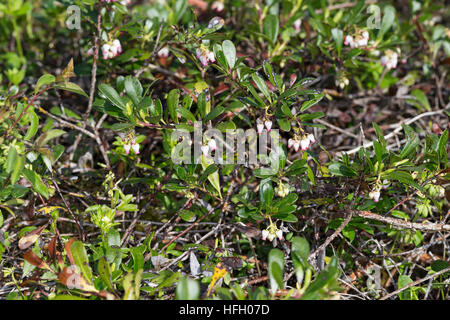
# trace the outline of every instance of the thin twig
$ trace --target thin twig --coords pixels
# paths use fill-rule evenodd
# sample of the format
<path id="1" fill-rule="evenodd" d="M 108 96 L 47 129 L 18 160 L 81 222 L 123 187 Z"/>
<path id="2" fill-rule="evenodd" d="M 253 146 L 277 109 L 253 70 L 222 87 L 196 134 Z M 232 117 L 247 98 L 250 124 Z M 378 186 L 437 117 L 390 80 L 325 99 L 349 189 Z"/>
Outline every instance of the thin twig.
<path id="1" fill-rule="evenodd" d="M 450 267 L 448 267 L 438 272 L 431 274 L 421 279 L 415 281 L 395 291 L 380 298 L 380 300 L 385 300 L 402 292 L 412 287 L 428 280 L 436 277 L 447 272 L 450 272 Z"/>

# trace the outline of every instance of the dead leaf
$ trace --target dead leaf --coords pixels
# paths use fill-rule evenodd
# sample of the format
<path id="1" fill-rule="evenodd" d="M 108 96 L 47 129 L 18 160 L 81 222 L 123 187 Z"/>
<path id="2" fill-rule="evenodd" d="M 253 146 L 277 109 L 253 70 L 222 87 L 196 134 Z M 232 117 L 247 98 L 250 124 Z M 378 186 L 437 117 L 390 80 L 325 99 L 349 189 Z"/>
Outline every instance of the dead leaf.
<path id="1" fill-rule="evenodd" d="M 59 281 L 70 289 L 76 289 L 88 292 L 98 293 L 99 291 L 84 278 L 78 272 L 78 268 L 76 265 L 72 265 L 72 266 L 64 268 L 58 275 Z"/>
<path id="2" fill-rule="evenodd" d="M 75 263 L 70 249 L 73 242 L 77 240 L 75 238 L 71 238 L 66 244 L 65 247 L 67 255 L 68 258 L 71 264 L 71 265 L 75 265 Z"/>
<path id="3" fill-rule="evenodd" d="M 34 244 L 38 239 L 41 233 L 45 228 L 48 225 L 46 224 L 28 233 L 20 239 L 18 245 L 21 250 L 24 250 L 28 248 Z"/>
<path id="4" fill-rule="evenodd" d="M 34 266 L 35 266 L 41 269 L 45 269 L 52 272 L 53 273 L 55 273 L 50 267 L 47 263 L 40 258 L 31 250 L 30 250 L 26 252 L 25 251 L 24 258 L 25 260 Z"/>

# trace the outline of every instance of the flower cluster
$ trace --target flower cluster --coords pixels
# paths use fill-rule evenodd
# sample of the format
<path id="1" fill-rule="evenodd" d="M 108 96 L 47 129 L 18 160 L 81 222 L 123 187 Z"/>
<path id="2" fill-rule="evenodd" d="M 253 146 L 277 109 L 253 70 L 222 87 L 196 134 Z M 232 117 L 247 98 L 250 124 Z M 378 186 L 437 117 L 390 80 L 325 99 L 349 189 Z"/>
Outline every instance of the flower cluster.
<path id="1" fill-rule="evenodd" d="M 132 150 L 136 155 L 140 153 L 140 147 L 138 143 L 137 143 L 134 135 L 131 131 L 131 133 L 125 134 L 119 134 L 120 137 L 123 144 L 123 148 L 124 148 L 126 154 L 129 154 L 131 149 Z"/>
<path id="2" fill-rule="evenodd" d="M 350 35 L 347 35 L 344 40 L 344 45 L 348 45 L 352 48 L 364 47 L 367 46 L 369 39 L 369 34 L 368 32 L 364 30 L 365 31 L 361 31 L 354 37 Z"/>
<path id="3" fill-rule="evenodd" d="M 103 58 L 106 60 L 106 59 L 110 59 L 115 57 L 122 53 L 122 49 L 120 41 L 117 39 L 116 39 L 112 41 L 113 42 L 103 44 L 102 49 Z"/>
<path id="4" fill-rule="evenodd" d="M 215 59 L 214 52 L 209 50 L 206 46 L 202 45 L 201 46 L 201 47 L 196 49 L 196 55 L 202 65 L 206 67 L 211 61 L 211 63 L 215 62 Z"/>
<path id="5" fill-rule="evenodd" d="M 306 151 L 310 146 L 312 144 L 316 142 L 315 138 L 313 134 L 306 134 L 305 136 L 304 134 L 300 140 L 296 135 L 295 139 L 290 138 L 288 141 L 288 148 L 292 148 L 293 146 L 296 153 L 300 147 L 302 151 Z"/>
<path id="6" fill-rule="evenodd" d="M 264 128 L 265 126 L 267 130 L 269 132 L 270 132 L 272 127 L 272 121 L 268 120 L 265 120 L 264 123 L 261 119 L 257 119 L 256 121 L 257 125 L 257 133 L 260 134 L 263 132 Z"/>
<path id="7" fill-rule="evenodd" d="M 381 58 L 381 63 L 384 67 L 385 65 L 387 69 L 391 69 L 396 68 L 398 61 L 398 55 L 400 51 L 398 48 L 397 52 L 389 49 L 387 50 L 386 50 L 384 54 Z"/>
<path id="8" fill-rule="evenodd" d="M 281 181 L 278 186 L 278 187 L 275 188 L 275 191 L 279 197 L 285 197 L 289 194 L 290 190 L 289 191 L 289 186 L 284 184 Z"/>
<path id="9" fill-rule="evenodd" d="M 262 230 L 262 240 L 269 240 L 270 242 L 277 238 L 281 241 L 283 238 L 283 232 L 282 230 L 277 228 L 277 226 L 273 223 L 271 222 L 269 226 L 264 230 Z"/>

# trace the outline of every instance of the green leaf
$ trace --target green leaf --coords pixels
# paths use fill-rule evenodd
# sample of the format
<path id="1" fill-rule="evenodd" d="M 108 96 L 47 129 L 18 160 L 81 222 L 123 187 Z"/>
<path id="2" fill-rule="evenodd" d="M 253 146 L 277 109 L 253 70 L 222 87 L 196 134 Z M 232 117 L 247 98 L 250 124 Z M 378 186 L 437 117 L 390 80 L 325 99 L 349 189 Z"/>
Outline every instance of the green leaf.
<path id="1" fill-rule="evenodd" d="M 196 300 L 199 298 L 200 294 L 200 287 L 197 281 L 187 277 L 182 277 L 179 281 L 176 290 L 176 299 L 179 300 Z"/>
<path id="2" fill-rule="evenodd" d="M 272 201 L 274 196 L 274 190 L 272 185 L 272 181 L 270 179 L 266 179 L 261 181 L 259 189 L 260 193 L 260 201 L 262 206 L 270 207 L 272 205 Z"/>
<path id="3" fill-rule="evenodd" d="M 253 81 L 255 82 L 259 90 L 262 92 L 269 102 L 271 102 L 271 97 L 269 91 L 265 82 L 257 73 L 253 73 L 251 76 Z"/>
<path id="4" fill-rule="evenodd" d="M 192 113 L 192 112 L 187 109 L 183 107 L 178 107 L 176 110 L 176 112 L 182 116 L 184 118 L 193 122 L 197 121 L 196 120 L 195 116 Z"/>
<path id="5" fill-rule="evenodd" d="M 264 71 L 269 79 L 269 80 L 274 86 L 278 86 L 278 84 L 275 80 L 274 73 L 273 74 L 273 69 L 269 62 L 266 61 L 263 66 L 264 70 Z"/>
<path id="6" fill-rule="evenodd" d="M 445 269 L 450 267 L 450 263 L 448 261 L 440 260 L 435 260 L 431 265 L 431 269 L 436 272 L 438 272 Z M 450 276 L 450 272 L 447 272 L 442 275 L 443 277 L 447 277 Z"/>
<path id="7" fill-rule="evenodd" d="M 268 261 L 268 271 L 270 283 L 272 294 L 274 294 L 279 288 L 283 289 L 284 287 L 283 281 L 284 259 L 284 255 L 282 251 L 278 249 L 273 249 L 269 252 Z"/>
<path id="8" fill-rule="evenodd" d="M 14 185 L 19 179 L 21 174 L 24 167 L 25 161 L 25 157 L 23 156 L 19 156 L 18 155 L 17 160 L 14 164 L 14 167 L 11 176 L 11 184 Z"/>
<path id="9" fill-rule="evenodd" d="M 342 163 L 338 162 L 334 162 L 330 164 L 328 168 L 330 172 L 334 175 L 339 176 L 349 176 L 347 177 L 357 176 L 357 173 L 351 168 Z"/>
<path id="10" fill-rule="evenodd" d="M 202 184 L 205 182 L 208 177 L 218 171 L 218 169 L 217 165 L 213 164 L 210 164 L 204 171 L 200 177 L 199 179 L 199 183 Z"/>
<path id="11" fill-rule="evenodd" d="M 91 269 L 89 265 L 89 260 L 84 244 L 80 241 L 77 240 L 72 243 L 70 247 L 70 250 L 72 254 L 75 264 L 79 269 L 84 278 L 91 284 L 92 284 L 92 273 Z"/>
<path id="12" fill-rule="evenodd" d="M 36 140 L 35 144 L 40 147 L 45 145 L 46 143 L 52 139 L 56 138 L 66 133 L 65 131 L 58 129 L 53 129 L 46 132 L 45 132 L 40 136 Z"/>
<path id="13" fill-rule="evenodd" d="M 141 84 L 137 78 L 132 78 L 131 76 L 127 76 L 124 82 L 124 87 L 128 95 L 131 99 L 132 100 L 134 105 L 138 106 L 142 97 L 141 97 L 143 89 Z"/>
<path id="14" fill-rule="evenodd" d="M 279 24 L 278 17 L 274 15 L 269 15 L 264 19 L 263 26 L 264 33 L 270 40 L 272 45 L 274 45 L 277 39 L 279 31 Z"/>
<path id="15" fill-rule="evenodd" d="M 6 163 L 6 173 L 8 174 L 12 172 L 17 162 L 17 151 L 16 149 L 12 144 L 9 148 Z"/>
<path id="16" fill-rule="evenodd" d="M 225 40 L 222 44 L 222 49 L 226 59 L 228 66 L 232 69 L 234 68 L 236 60 L 236 49 L 233 43 L 229 40 Z"/>
<path id="17" fill-rule="evenodd" d="M 144 257 L 145 247 L 146 246 L 142 245 L 138 247 L 134 247 L 130 248 L 130 251 L 132 255 L 134 264 L 133 263 L 133 268 L 135 275 L 139 270 L 143 269 L 145 262 Z"/>
<path id="18" fill-rule="evenodd" d="M 35 136 L 36 132 L 37 134 L 39 123 L 39 119 L 33 109 L 31 109 L 27 112 L 30 121 L 30 125 L 27 131 L 25 137 L 24 135 L 24 140 L 28 140 Z"/>
<path id="19" fill-rule="evenodd" d="M 300 112 L 303 112 L 310 108 L 316 104 L 324 97 L 324 93 L 323 92 L 319 94 L 312 99 L 304 102 L 302 104 L 302 108 L 301 106 Z"/>
<path id="20" fill-rule="evenodd" d="M 422 106 L 427 110 L 431 110 L 431 107 L 427 98 L 427 97 L 423 91 L 419 89 L 416 89 L 411 91 L 411 95 L 415 97 L 420 104 Z"/>
<path id="21" fill-rule="evenodd" d="M 220 180 L 219 176 L 218 171 L 216 171 L 208 175 L 208 179 L 212 185 L 218 192 L 220 197 L 222 197 L 221 192 L 220 184 Z M 211 165 L 213 161 L 212 159 L 207 159 L 203 154 L 201 157 L 202 168 L 205 170 Z"/>
<path id="22" fill-rule="evenodd" d="M 387 5 L 384 9 L 384 15 L 382 20 L 381 25 L 380 31 L 378 37 L 379 38 L 381 39 L 386 32 L 390 29 L 394 22 L 395 16 L 395 12 L 396 12 L 394 7 L 390 5 Z"/>
<path id="23" fill-rule="evenodd" d="M 343 41 L 343 31 L 337 28 L 333 28 L 331 31 L 333 38 L 336 43 L 336 48 L 338 55 L 339 58 L 341 54 L 341 52 Z"/>
<path id="24" fill-rule="evenodd" d="M 398 281 L 398 288 L 400 289 L 408 285 L 413 282 L 411 278 L 409 276 L 405 275 L 400 275 Z M 412 300 L 411 289 L 412 288 L 409 288 L 399 293 L 399 299 L 402 300 Z"/>
<path id="25" fill-rule="evenodd" d="M 73 92 L 80 95 L 84 96 L 87 98 L 89 98 L 87 94 L 76 84 L 71 82 L 61 82 L 63 83 L 58 83 L 54 85 L 54 88 L 63 90 Z"/>
<path id="26" fill-rule="evenodd" d="M 372 124 L 377 136 L 380 143 L 384 151 L 385 149 L 386 151 L 386 142 L 383 134 L 379 126 L 374 122 Z"/>
<path id="27" fill-rule="evenodd" d="M 121 110 L 125 110 L 126 107 L 124 101 L 123 103 L 122 99 L 114 88 L 107 84 L 100 84 L 99 87 L 100 92 L 115 106 L 121 109 Z"/>
<path id="28" fill-rule="evenodd" d="M 115 290 L 114 285 L 112 281 L 112 275 L 110 266 L 106 258 L 102 256 L 99 260 L 98 265 L 98 271 L 101 278 L 108 288 L 109 289 L 113 291 Z"/>
<path id="29" fill-rule="evenodd" d="M 38 192 L 47 199 L 49 198 L 49 194 L 48 190 L 46 186 L 42 181 L 41 177 L 36 173 L 33 171 L 28 169 L 24 169 L 23 172 L 27 180 L 31 183 L 34 190 Z"/>
<path id="30" fill-rule="evenodd" d="M 438 145 L 438 151 L 439 157 L 442 157 L 445 153 L 446 155 L 446 148 L 449 135 L 448 130 L 445 130 L 442 134 L 439 140 Z"/>
<path id="31" fill-rule="evenodd" d="M 216 107 L 208 114 L 204 120 L 207 121 L 208 121 L 212 120 L 220 115 L 224 112 L 225 108 L 223 106 L 219 106 L 217 107 Z"/>
<path id="32" fill-rule="evenodd" d="M 292 238 L 291 243 L 292 253 L 294 253 L 305 262 L 307 262 L 309 256 L 310 248 L 308 241 L 303 237 L 299 237 L 297 236 Z"/>
<path id="33" fill-rule="evenodd" d="M 422 189 L 414 180 L 411 175 L 408 172 L 404 171 L 396 170 L 382 175 L 391 179 L 397 180 L 407 185 L 413 186 L 419 189 L 419 190 Z"/>
<path id="34" fill-rule="evenodd" d="M 43 86 L 48 85 L 55 82 L 56 77 L 50 74 L 45 74 L 41 76 L 37 82 L 34 93 L 38 93 L 40 88 Z"/>
<path id="35" fill-rule="evenodd" d="M 177 111 L 176 111 L 178 107 L 179 103 L 179 90 L 177 89 L 173 89 L 168 93 L 167 104 L 169 113 L 173 121 L 178 124 L 178 120 Z"/>

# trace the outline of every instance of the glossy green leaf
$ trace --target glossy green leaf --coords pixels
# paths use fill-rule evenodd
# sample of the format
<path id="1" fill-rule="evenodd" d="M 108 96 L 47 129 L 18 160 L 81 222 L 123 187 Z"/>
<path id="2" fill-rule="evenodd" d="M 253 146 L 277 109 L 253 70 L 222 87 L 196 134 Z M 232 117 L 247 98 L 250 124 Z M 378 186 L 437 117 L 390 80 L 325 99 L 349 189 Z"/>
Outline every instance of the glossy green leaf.
<path id="1" fill-rule="evenodd" d="M 87 94 L 76 84 L 71 82 L 62 82 L 54 85 L 54 88 L 58 89 L 72 92 L 83 96 L 87 98 L 89 98 Z"/>
<path id="2" fill-rule="evenodd" d="M 100 84 L 98 88 L 103 95 L 115 106 L 121 109 L 121 110 L 125 110 L 126 106 L 122 99 L 114 88 L 107 84 Z"/>
<path id="3" fill-rule="evenodd" d="M 48 85 L 55 82 L 55 76 L 54 76 L 50 74 L 45 74 L 41 76 L 37 82 L 35 88 L 35 94 L 39 92 L 39 89 L 43 86 Z"/>
<path id="4" fill-rule="evenodd" d="M 33 171 L 28 169 L 24 169 L 23 172 L 26 178 L 31 184 L 34 190 L 38 192 L 47 199 L 49 198 L 49 194 L 48 190 L 46 186 L 39 175 Z"/>
<path id="5" fill-rule="evenodd" d="M 269 252 L 268 261 L 268 272 L 271 290 L 273 295 L 278 289 L 278 288 L 283 289 L 284 287 L 283 279 L 284 263 L 284 255 L 282 251 L 278 249 L 273 249 Z"/>
<path id="6" fill-rule="evenodd" d="M 225 56 L 228 66 L 232 69 L 234 68 L 236 60 L 236 49 L 233 43 L 229 40 L 225 40 L 222 44 L 222 47 L 223 53 Z"/>
<path id="7" fill-rule="evenodd" d="M 84 244 L 80 241 L 77 240 L 72 243 L 70 247 L 70 250 L 76 266 L 78 267 L 82 275 L 88 282 L 92 284 L 92 271 L 89 265 L 89 260 Z"/>
<path id="8" fill-rule="evenodd" d="M 169 113 L 172 119 L 175 123 L 178 123 L 177 109 L 179 104 L 179 90 L 177 89 L 172 89 L 169 93 L 167 99 L 167 105 Z"/>

